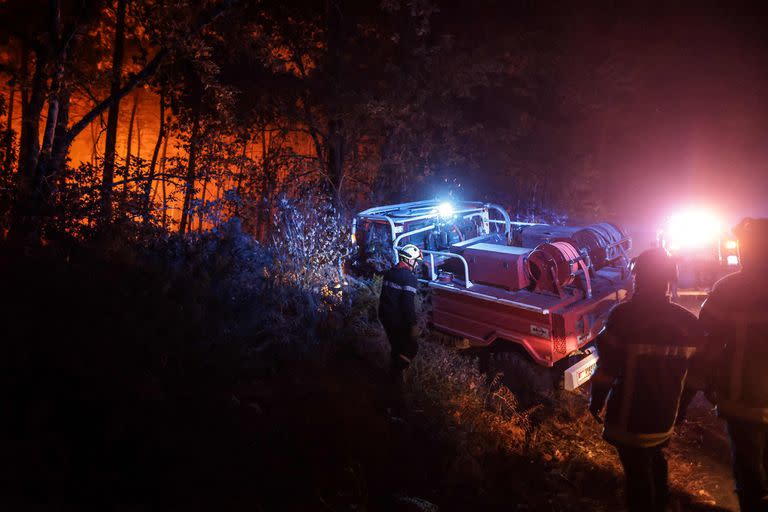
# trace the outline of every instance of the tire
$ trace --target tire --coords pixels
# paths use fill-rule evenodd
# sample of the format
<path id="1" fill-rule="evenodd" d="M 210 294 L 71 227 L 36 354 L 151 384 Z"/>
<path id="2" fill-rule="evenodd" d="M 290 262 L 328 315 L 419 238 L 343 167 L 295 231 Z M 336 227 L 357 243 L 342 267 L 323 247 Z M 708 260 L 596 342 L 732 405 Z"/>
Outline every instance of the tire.
<path id="1" fill-rule="evenodd" d="M 491 379 L 496 378 L 501 373 L 501 382 L 515 394 L 522 408 L 528 408 L 541 404 L 548 405 L 554 400 L 555 380 L 553 371 L 549 368 L 542 367 L 533 362 L 528 355 L 515 351 L 497 351 L 490 354 L 489 369 L 489 375 Z"/>
<path id="2" fill-rule="evenodd" d="M 458 350 L 464 350 L 470 348 L 471 344 L 466 338 L 461 337 L 441 332 L 430 327 L 428 334 L 428 338 L 432 341 L 447 348 Z"/>

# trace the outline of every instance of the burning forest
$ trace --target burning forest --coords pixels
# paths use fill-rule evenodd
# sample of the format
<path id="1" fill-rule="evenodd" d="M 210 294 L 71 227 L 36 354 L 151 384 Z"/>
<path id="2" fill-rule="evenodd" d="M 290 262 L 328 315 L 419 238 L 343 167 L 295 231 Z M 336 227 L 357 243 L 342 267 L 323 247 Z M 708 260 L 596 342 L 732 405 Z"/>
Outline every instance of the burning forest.
<path id="1" fill-rule="evenodd" d="M 450 2 L 439 0 L 156 0 L 32 1 L 0 0 L 0 258 L 3 427 L 0 504 L 7 510 L 252 510 L 266 511 L 663 510 L 760 510 L 768 485 L 749 476 L 760 473 L 768 392 L 758 371 L 764 357 L 764 301 L 768 278 L 756 262 L 767 242 L 767 44 L 762 19 L 732 9 L 660 4 L 642 9 L 596 2 Z"/>

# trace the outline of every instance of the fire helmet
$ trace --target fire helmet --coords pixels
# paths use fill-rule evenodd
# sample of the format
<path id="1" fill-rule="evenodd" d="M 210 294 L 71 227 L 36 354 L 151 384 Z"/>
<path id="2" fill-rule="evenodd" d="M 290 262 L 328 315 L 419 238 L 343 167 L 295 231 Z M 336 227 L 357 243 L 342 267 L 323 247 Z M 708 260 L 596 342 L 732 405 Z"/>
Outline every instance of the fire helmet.
<path id="1" fill-rule="evenodd" d="M 421 261 L 423 258 L 421 250 L 417 246 L 413 244 L 408 244 L 398 249 L 398 254 L 400 261 L 409 260 L 414 260 Z"/>
<path id="2" fill-rule="evenodd" d="M 677 280 L 678 274 L 676 263 L 665 248 L 658 247 L 646 250 L 632 260 L 631 267 L 632 273 L 638 278 L 644 281 L 662 282 L 671 283 Z"/>
<path id="3" fill-rule="evenodd" d="M 762 256 L 768 249 L 768 218 L 744 218 L 732 231 L 738 240 L 740 263 L 749 267 L 762 260 Z"/>
<path id="4" fill-rule="evenodd" d="M 760 218 L 756 219 L 752 218 L 744 218 L 738 225 L 734 227 L 732 231 L 739 241 L 752 241 L 764 244 L 768 241 L 768 218 Z"/>

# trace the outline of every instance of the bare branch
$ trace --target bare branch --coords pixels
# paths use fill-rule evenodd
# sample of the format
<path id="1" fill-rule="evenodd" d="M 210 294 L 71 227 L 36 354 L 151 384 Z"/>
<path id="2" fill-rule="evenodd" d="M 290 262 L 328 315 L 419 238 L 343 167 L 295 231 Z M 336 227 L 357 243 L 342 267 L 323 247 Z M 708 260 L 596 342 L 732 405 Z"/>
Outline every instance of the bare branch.
<path id="1" fill-rule="evenodd" d="M 169 48 L 165 47 L 160 49 L 149 63 L 140 71 L 129 79 L 115 94 L 111 95 L 99 103 L 81 119 L 69 128 L 65 136 L 65 141 L 67 145 L 71 144 L 75 137 L 98 116 L 116 102 L 120 100 L 137 86 L 152 77 L 164 59 L 169 53 Z M 191 35 L 197 33 L 215 20 L 227 10 L 236 0 L 225 0 L 211 13 L 196 24 L 190 34 Z"/>
<path id="2" fill-rule="evenodd" d="M 155 56 L 142 70 L 127 81 L 125 85 L 118 90 L 116 94 L 110 96 L 99 103 L 77 122 L 69 128 L 65 136 L 67 145 L 71 144 L 75 137 L 98 116 L 109 108 L 114 103 L 119 101 L 130 92 L 138 85 L 152 76 L 159 66 L 163 59 L 168 53 L 168 49 L 161 49 Z"/>

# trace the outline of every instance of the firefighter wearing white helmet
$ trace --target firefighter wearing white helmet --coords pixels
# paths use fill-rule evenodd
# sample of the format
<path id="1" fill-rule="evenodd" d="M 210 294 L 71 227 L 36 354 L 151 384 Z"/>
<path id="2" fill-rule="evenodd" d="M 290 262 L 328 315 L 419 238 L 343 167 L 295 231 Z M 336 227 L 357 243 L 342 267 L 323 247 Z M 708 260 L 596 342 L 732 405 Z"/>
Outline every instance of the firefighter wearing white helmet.
<path id="1" fill-rule="evenodd" d="M 384 274 L 379 306 L 379 317 L 387 335 L 391 349 L 391 374 L 398 392 L 402 379 L 402 372 L 408 368 L 418 349 L 417 340 L 417 319 L 415 301 L 418 283 L 415 273 L 416 266 L 422 259 L 421 249 L 412 244 L 408 244 L 398 249 L 399 262 Z"/>
<path id="2" fill-rule="evenodd" d="M 421 250 L 417 246 L 413 244 L 408 244 L 397 250 L 400 262 L 404 262 L 407 266 L 413 270 L 415 266 L 417 261 L 421 261 L 423 258 Z"/>
<path id="3" fill-rule="evenodd" d="M 590 411 L 604 426 L 604 438 L 616 447 L 625 473 L 628 511 L 664 511 L 669 499 L 667 464 L 662 448 L 667 444 L 671 436 L 690 360 L 702 341 L 696 316 L 668 300 L 669 284 L 676 279 L 676 265 L 664 248 L 646 250 L 633 262 L 634 292 L 630 301 L 622 303 L 614 308 L 596 342 L 600 355 L 597 371 L 592 382 Z M 600 418 L 605 407 L 605 419 Z"/>

